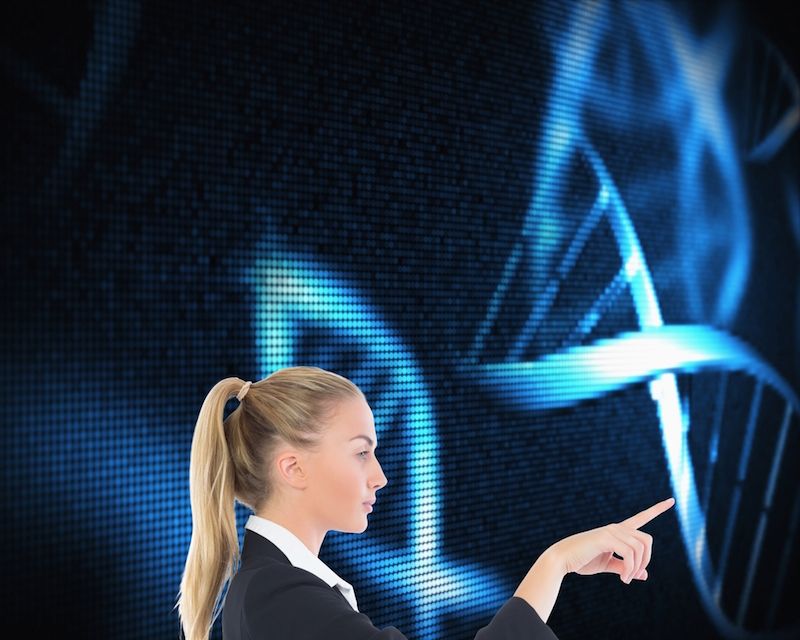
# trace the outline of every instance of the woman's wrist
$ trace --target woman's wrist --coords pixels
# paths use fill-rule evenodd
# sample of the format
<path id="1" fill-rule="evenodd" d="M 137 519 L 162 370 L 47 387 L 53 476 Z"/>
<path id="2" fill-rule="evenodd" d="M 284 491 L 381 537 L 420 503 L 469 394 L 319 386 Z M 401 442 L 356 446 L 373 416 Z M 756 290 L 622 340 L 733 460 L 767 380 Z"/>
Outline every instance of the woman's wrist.
<path id="1" fill-rule="evenodd" d="M 551 546 L 542 553 L 530 569 L 516 590 L 513 595 L 522 598 L 535 610 L 542 620 L 546 623 L 555 604 L 563 578 L 567 574 L 564 570 L 563 563 L 557 549 Z"/>

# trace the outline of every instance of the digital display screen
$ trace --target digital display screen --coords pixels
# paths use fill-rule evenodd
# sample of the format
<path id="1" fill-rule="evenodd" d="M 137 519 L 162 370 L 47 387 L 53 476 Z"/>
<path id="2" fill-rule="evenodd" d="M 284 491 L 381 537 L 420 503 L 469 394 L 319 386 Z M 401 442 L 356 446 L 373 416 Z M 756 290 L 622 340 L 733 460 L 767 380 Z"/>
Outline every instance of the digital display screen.
<path id="1" fill-rule="evenodd" d="M 512 594 L 538 555 L 560 538 L 625 518 L 672 495 L 676 505 L 644 528 L 654 538 L 649 580 L 625 585 L 614 575 L 567 575 L 548 623 L 559 638 L 797 638 L 800 618 L 791 598 L 800 581 L 800 188 L 798 56 L 787 13 L 775 5 L 653 2 L 495 3 L 156 3 L 114 0 L 55 8 L 44 2 L 17 3 L 2 10 L 4 285 L 4 599 L 12 617 L 36 635 L 67 632 L 76 637 L 179 638 L 176 598 L 192 531 L 188 470 L 193 427 L 210 387 L 229 375 L 256 381 L 285 366 L 312 365 L 335 371 L 360 385 L 373 411 L 387 481 L 363 535 L 330 531 L 319 557 L 354 587 L 360 609 L 379 627 L 394 625 L 411 640 L 472 638 Z M 236 504 L 240 537 L 250 510 Z"/>

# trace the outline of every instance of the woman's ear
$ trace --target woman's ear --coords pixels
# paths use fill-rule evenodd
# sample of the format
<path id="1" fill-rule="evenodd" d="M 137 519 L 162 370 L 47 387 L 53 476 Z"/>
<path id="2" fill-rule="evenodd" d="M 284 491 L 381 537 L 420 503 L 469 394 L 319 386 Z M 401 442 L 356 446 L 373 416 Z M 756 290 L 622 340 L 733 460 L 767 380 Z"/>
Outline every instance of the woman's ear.
<path id="1" fill-rule="evenodd" d="M 279 481 L 287 484 L 296 489 L 305 489 L 308 484 L 307 461 L 305 456 L 301 453 L 292 449 L 288 449 L 281 452 L 276 456 L 275 463 L 275 470 Z"/>

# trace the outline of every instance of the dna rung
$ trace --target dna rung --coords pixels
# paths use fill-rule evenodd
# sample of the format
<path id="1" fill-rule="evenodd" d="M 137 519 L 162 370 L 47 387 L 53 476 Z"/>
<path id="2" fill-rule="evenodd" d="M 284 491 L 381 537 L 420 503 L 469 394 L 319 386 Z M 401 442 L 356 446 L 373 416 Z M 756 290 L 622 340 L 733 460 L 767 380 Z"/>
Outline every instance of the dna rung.
<path id="1" fill-rule="evenodd" d="M 792 615 L 786 595 L 797 591 L 798 576 L 789 577 L 789 569 L 794 555 L 796 567 L 798 516 L 800 509 L 800 478 L 796 462 L 800 457 L 799 414 L 796 396 L 785 386 L 775 387 L 776 375 L 765 380 L 754 370 L 695 374 L 695 379 L 704 375 L 719 386 L 712 411 L 696 410 L 691 397 L 684 398 L 690 410 L 687 418 L 690 428 L 709 435 L 704 469 L 699 453 L 692 453 L 701 492 L 701 513 L 705 515 L 707 542 L 701 549 L 708 557 L 700 562 L 712 570 L 705 576 L 710 598 L 737 629 L 770 637 L 777 631 L 779 636 L 798 637 L 800 628 L 796 625 L 779 633 L 787 621 L 778 618 L 780 612 Z M 732 394 L 728 391 L 733 383 L 737 388 Z M 737 413 L 744 419 L 736 422 Z"/>

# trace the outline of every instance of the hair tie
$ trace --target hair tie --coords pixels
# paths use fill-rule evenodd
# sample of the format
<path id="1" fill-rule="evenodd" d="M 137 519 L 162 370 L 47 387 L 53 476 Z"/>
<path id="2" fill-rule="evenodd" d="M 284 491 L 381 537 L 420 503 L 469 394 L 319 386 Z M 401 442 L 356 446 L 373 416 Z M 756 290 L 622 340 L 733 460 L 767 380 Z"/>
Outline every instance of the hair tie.
<path id="1" fill-rule="evenodd" d="M 242 386 L 236 397 L 241 402 L 248 391 L 252 383 L 251 381 L 246 381 Z"/>

